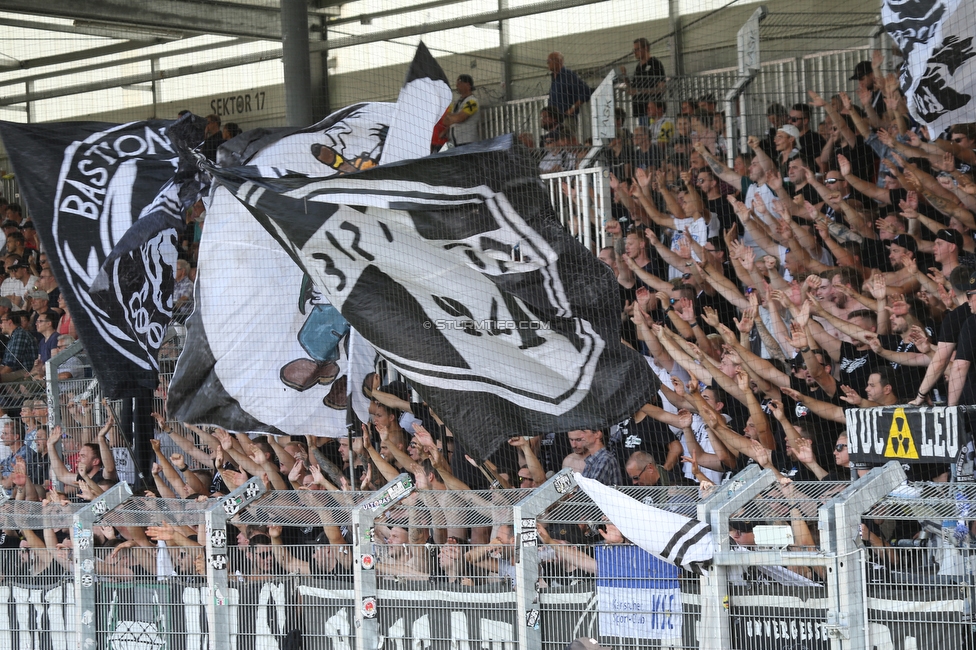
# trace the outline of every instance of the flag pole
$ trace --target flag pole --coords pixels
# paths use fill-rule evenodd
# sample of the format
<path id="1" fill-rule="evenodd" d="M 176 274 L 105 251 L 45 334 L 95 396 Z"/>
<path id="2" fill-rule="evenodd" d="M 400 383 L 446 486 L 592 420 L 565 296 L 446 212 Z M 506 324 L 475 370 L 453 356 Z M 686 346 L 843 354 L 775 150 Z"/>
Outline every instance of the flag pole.
<path id="1" fill-rule="evenodd" d="M 154 454 L 151 443 L 154 437 L 154 423 L 152 415 L 153 399 L 153 391 L 147 389 L 140 391 L 141 394 L 129 400 L 123 400 L 123 414 L 127 414 L 131 422 L 131 427 L 125 427 L 132 432 L 132 454 L 137 478 L 143 490 L 154 490 L 155 486 L 151 481 L 151 468 Z"/>

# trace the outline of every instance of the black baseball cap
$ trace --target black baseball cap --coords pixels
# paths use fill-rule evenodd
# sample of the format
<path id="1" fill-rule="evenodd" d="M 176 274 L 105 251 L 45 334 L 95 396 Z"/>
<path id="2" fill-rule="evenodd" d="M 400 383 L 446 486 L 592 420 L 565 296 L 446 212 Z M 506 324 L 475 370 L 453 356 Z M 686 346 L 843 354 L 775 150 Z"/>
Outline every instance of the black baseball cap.
<path id="1" fill-rule="evenodd" d="M 872 65 L 870 61 L 861 61 L 856 66 L 853 74 L 848 80 L 859 80 L 873 73 Z"/>
<path id="2" fill-rule="evenodd" d="M 952 244 L 956 245 L 957 249 L 961 251 L 963 247 L 963 236 L 959 231 L 952 229 L 940 229 L 936 235 L 937 238 Z"/>
<path id="3" fill-rule="evenodd" d="M 917 243 L 914 237 L 904 233 L 903 233 L 888 242 L 889 245 L 898 245 L 910 251 L 914 254 L 917 250 Z"/>

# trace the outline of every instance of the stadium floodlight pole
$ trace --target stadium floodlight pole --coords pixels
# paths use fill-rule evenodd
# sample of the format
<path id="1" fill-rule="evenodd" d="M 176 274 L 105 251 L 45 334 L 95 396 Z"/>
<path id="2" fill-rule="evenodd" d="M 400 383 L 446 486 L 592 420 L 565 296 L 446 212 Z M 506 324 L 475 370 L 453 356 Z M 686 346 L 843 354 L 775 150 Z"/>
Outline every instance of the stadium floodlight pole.
<path id="1" fill-rule="evenodd" d="M 311 73 L 309 43 L 309 29 L 307 4 L 305 0 L 281 0 L 282 55 L 286 104 L 286 120 L 289 127 L 305 127 L 312 123 L 313 99 L 311 89 Z"/>

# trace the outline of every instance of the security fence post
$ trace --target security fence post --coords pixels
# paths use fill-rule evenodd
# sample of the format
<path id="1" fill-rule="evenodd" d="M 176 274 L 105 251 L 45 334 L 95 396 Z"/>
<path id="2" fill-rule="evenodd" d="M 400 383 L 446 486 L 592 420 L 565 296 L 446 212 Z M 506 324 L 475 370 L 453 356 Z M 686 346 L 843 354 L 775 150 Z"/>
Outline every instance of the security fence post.
<path id="1" fill-rule="evenodd" d="M 133 495 L 128 483 L 119 482 L 73 515 L 72 537 L 74 564 L 74 586 L 76 609 L 78 616 L 76 631 L 77 637 L 77 649 L 90 650 L 103 646 L 96 637 L 97 628 L 96 605 L 96 581 L 93 528 L 107 513 L 122 504 Z"/>
<path id="2" fill-rule="evenodd" d="M 732 514 L 741 508 L 775 481 L 774 475 L 768 470 L 762 471 L 757 465 L 750 465 L 731 479 L 716 488 L 711 495 L 698 504 L 698 520 L 710 524 L 716 558 L 711 568 L 704 573 L 701 579 L 701 617 L 698 629 L 701 650 L 726 650 L 732 646 L 729 604 L 728 569 L 720 560 L 721 553 L 730 552 L 729 519 Z"/>
<path id="3" fill-rule="evenodd" d="M 75 341 L 66 348 L 55 354 L 45 363 L 46 391 L 46 401 L 48 413 L 48 418 L 51 428 L 61 425 L 60 394 L 60 381 L 58 377 L 58 370 L 63 363 L 84 351 L 84 347 L 80 341 Z"/>
<path id="4" fill-rule="evenodd" d="M 900 464 L 894 460 L 881 467 L 876 467 L 824 504 L 820 511 L 820 525 L 824 551 L 834 554 L 835 565 L 827 570 L 828 603 L 826 630 L 831 642 L 831 650 L 858 650 L 870 648 L 866 611 L 867 595 L 863 578 L 866 559 L 858 554 L 863 550 L 860 529 L 861 517 L 873 506 L 905 481 L 906 476 Z"/>
<path id="5" fill-rule="evenodd" d="M 412 477 L 408 474 L 404 473 L 393 479 L 364 502 L 354 508 L 351 513 L 354 563 L 353 569 L 354 583 L 354 597 L 355 645 L 358 650 L 371 650 L 378 647 L 379 631 L 377 616 L 377 584 L 375 568 L 376 558 L 373 540 L 375 519 L 391 506 L 408 496 L 415 488 Z"/>
<path id="6" fill-rule="evenodd" d="M 227 521 L 241 510 L 260 498 L 266 491 L 263 481 L 257 477 L 253 477 L 226 496 L 219 499 L 216 504 L 207 509 L 205 514 L 206 530 L 207 593 L 208 599 L 206 609 L 207 613 L 209 646 L 210 650 L 230 650 L 232 629 L 230 629 L 227 545 Z"/>
<path id="7" fill-rule="evenodd" d="M 539 575 L 538 544 L 536 523 L 538 516 L 554 503 L 569 493 L 577 486 L 571 469 L 563 469 L 513 506 L 513 532 L 516 542 L 516 619 L 518 647 L 525 650 L 542 650 L 541 605 L 537 586 Z"/>

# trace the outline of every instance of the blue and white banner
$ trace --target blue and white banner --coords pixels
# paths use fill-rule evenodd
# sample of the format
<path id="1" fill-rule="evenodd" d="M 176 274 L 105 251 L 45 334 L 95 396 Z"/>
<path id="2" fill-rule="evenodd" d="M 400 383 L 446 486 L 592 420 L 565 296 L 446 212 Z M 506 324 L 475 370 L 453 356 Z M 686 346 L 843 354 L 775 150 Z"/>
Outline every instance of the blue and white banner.
<path id="1" fill-rule="evenodd" d="M 682 637 L 683 610 L 678 568 L 655 557 L 639 547 L 627 545 L 601 545 L 594 548 L 597 567 L 597 589 L 600 636 L 648 639 L 657 639 L 679 643 Z"/>

